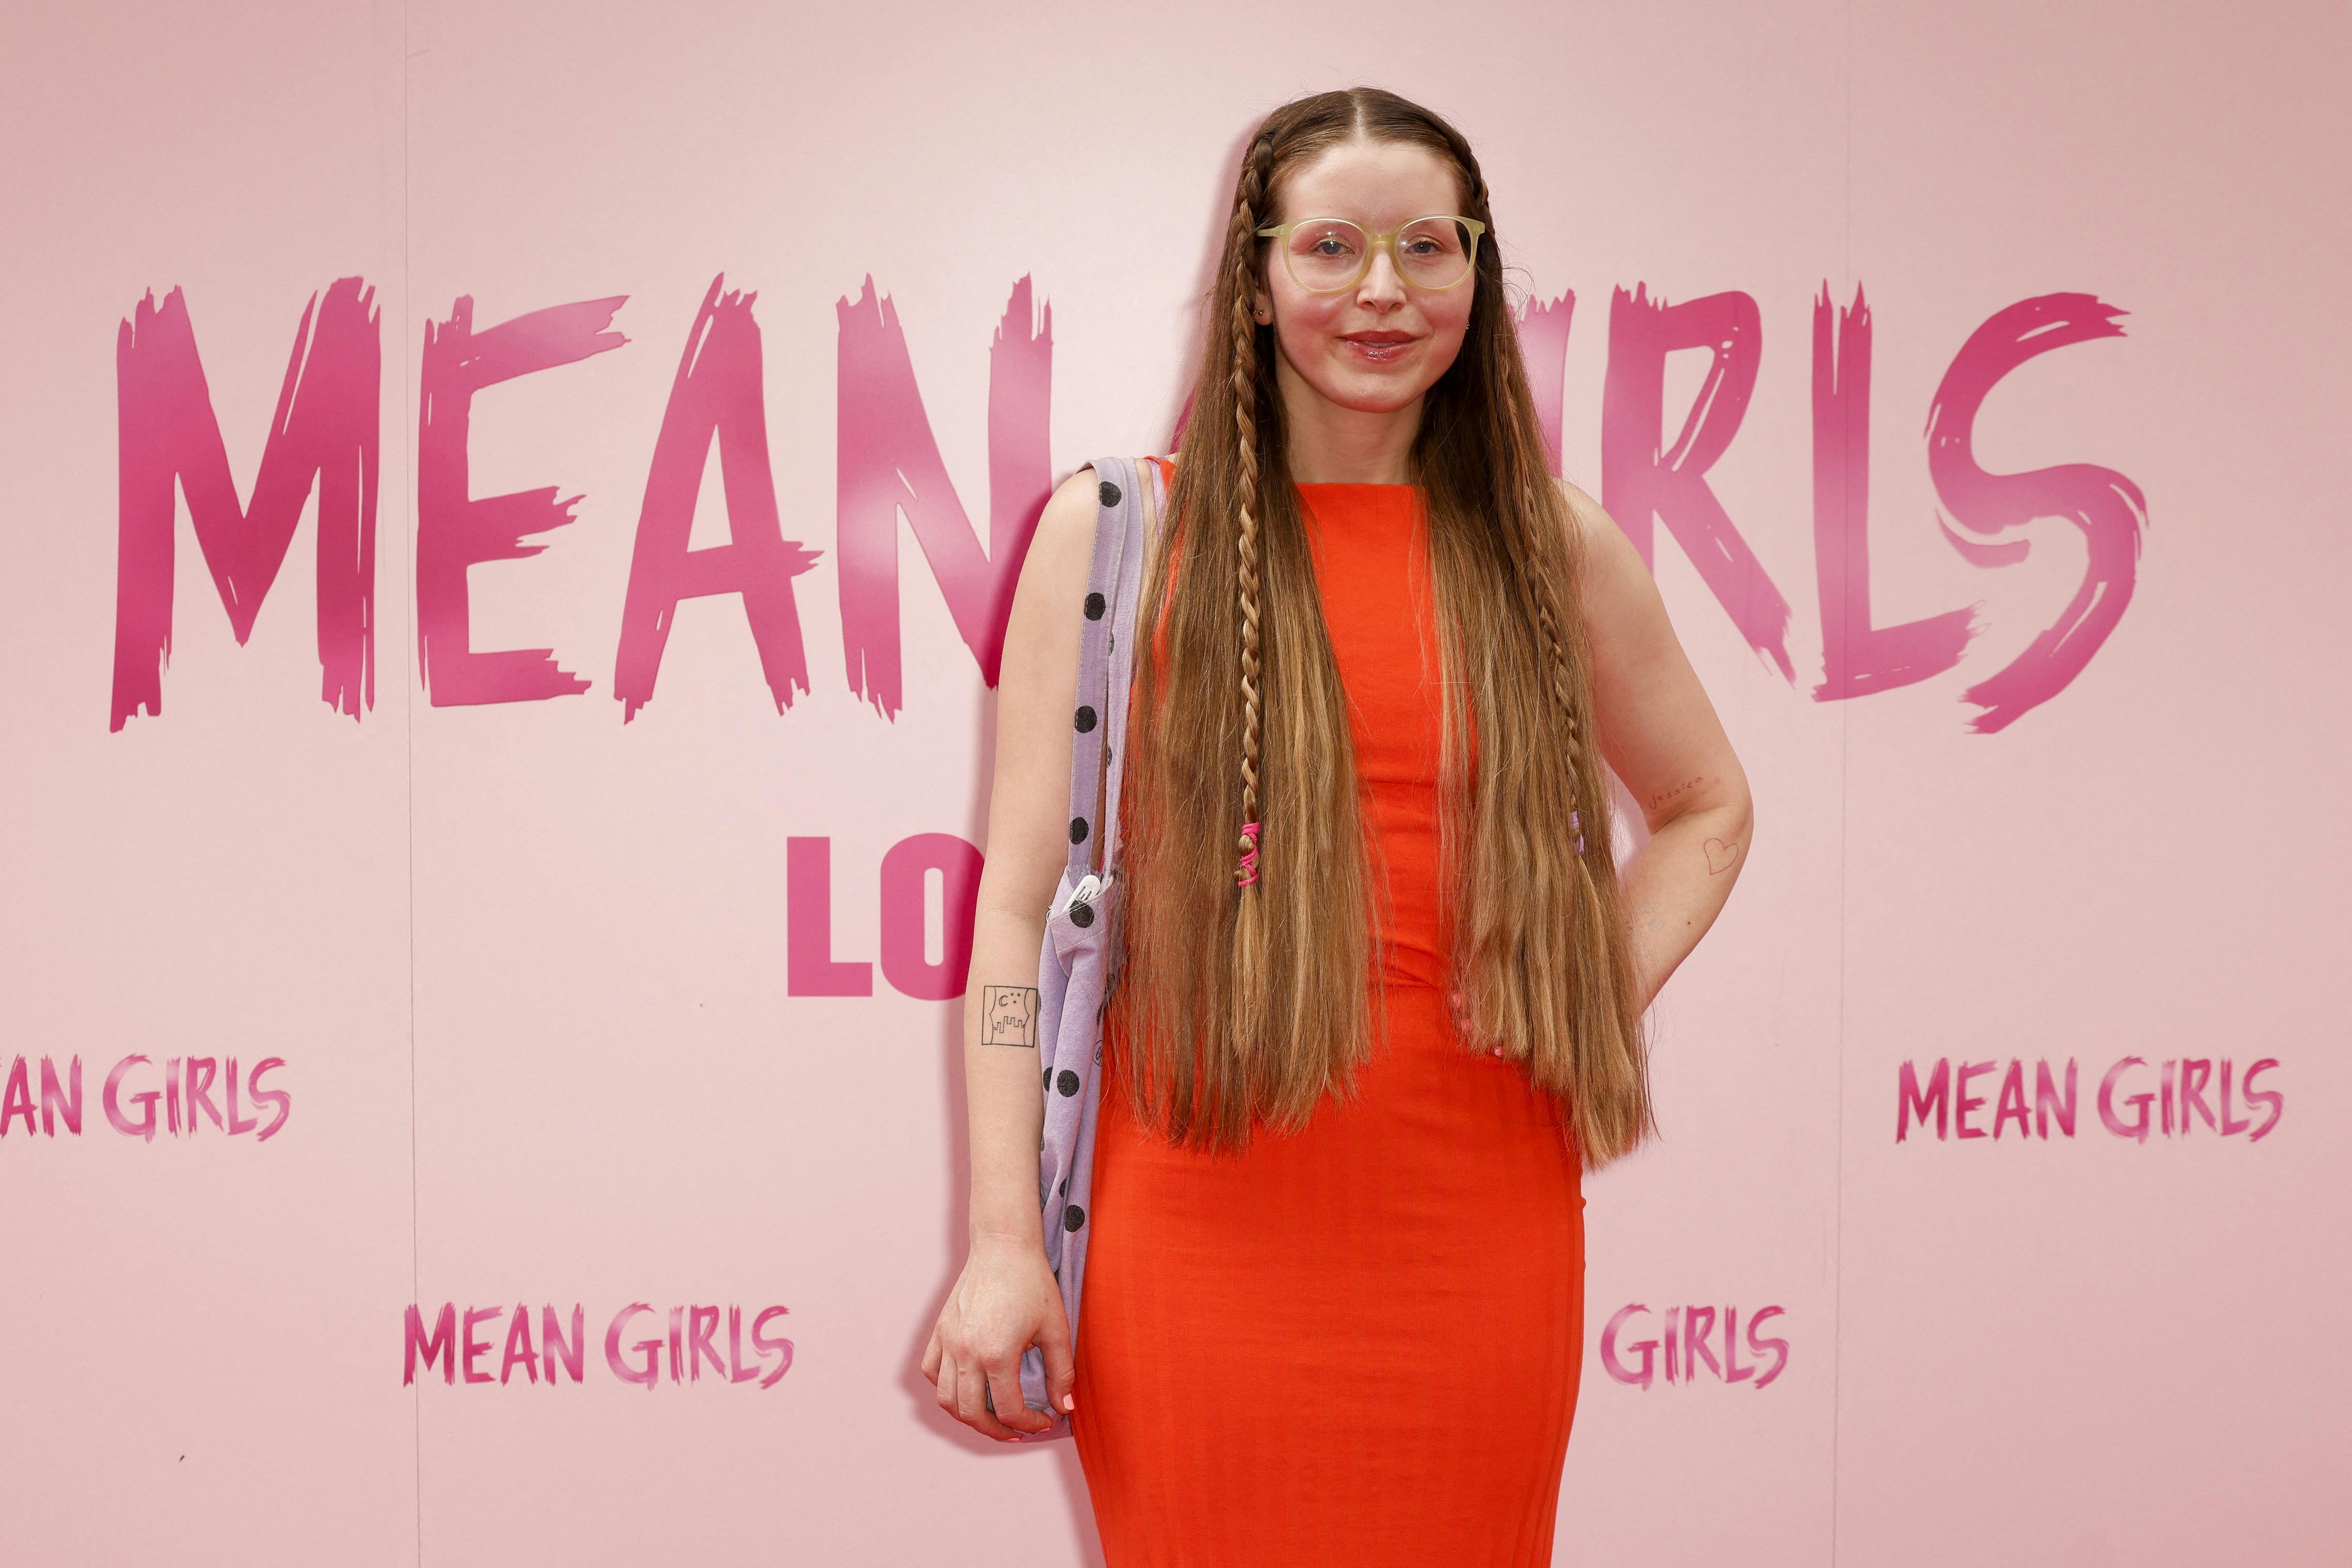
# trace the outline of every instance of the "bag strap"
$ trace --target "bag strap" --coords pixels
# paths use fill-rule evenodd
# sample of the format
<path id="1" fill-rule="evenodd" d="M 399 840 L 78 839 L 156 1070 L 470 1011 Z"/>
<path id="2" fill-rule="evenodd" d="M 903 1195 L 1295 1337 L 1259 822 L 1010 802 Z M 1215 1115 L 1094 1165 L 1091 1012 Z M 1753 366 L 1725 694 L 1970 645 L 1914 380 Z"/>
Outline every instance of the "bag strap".
<path id="1" fill-rule="evenodd" d="M 1092 464 L 1097 481 L 1098 515 L 1084 607 L 1072 763 L 1068 878 L 1074 886 L 1100 865 L 1106 874 L 1115 864 L 1118 826 L 1117 806 L 1122 766 L 1114 735 L 1125 738 L 1134 643 L 1132 632 L 1150 522 L 1165 500 L 1157 464 L 1113 456 Z"/>

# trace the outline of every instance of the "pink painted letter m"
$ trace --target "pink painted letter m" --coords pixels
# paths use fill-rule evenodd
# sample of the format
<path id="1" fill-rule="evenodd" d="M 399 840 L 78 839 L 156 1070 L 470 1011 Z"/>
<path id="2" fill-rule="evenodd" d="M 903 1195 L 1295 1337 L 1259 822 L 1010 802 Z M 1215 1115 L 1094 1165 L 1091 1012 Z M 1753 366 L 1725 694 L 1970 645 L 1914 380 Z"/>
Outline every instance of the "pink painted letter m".
<path id="1" fill-rule="evenodd" d="M 325 702 L 356 720 L 373 699 L 374 548 L 379 464 L 380 338 L 372 289 L 346 277 L 305 307 L 248 505 L 240 504 L 181 290 L 172 289 L 159 308 L 149 293 L 118 331 L 119 501 L 118 601 L 110 728 L 118 732 L 134 711 L 161 715 L 162 673 L 172 645 L 176 486 L 186 497 L 194 534 L 240 646 L 247 641 L 317 479 L 317 639 Z"/>

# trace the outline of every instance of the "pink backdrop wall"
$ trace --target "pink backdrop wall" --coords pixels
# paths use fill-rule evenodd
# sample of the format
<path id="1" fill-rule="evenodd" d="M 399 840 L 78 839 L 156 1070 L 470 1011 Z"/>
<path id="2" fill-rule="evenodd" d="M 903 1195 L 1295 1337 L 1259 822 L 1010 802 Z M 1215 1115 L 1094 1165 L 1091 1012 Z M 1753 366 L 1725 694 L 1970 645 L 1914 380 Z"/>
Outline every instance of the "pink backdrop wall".
<path id="1" fill-rule="evenodd" d="M 2181 1563 L 2336 1561 L 2352 1375 L 2328 1339 L 2347 1289 L 2346 727 L 2344 464 L 2349 32 L 2340 7 L 1827 4 L 1201 9 L 476 6 L 18 6 L 6 18 L 0 569 L 0 1018 L 5 1555 L 26 1563 L 1087 1563 L 1097 1552 L 1071 1448 L 1000 1449 L 941 1417 L 915 1364 L 961 1247 L 955 936 L 982 824 L 999 575 L 1045 486 L 1100 452 L 1162 447 L 1236 141 L 1282 98 L 1365 78 L 1448 111 L 1481 148 L 1534 340 L 1555 345 L 1563 465 L 1647 544 L 1677 627 L 1749 769 L 1762 825 L 1736 900 L 1659 1002 L 1664 1142 L 1591 1184 L 1588 1365 L 1561 1508 L 1560 1563 Z M 408 1312 L 453 1335 L 405 1379 Z M 1654 471 L 1696 400 L 1707 410 L 1678 474 Z"/>

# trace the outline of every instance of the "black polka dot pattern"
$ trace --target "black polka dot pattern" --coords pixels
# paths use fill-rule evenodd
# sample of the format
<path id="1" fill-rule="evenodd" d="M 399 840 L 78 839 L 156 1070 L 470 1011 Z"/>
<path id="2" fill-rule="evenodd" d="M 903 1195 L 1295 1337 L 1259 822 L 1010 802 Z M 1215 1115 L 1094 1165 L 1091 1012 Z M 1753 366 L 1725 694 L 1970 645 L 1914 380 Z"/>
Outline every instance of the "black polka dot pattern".
<path id="1" fill-rule="evenodd" d="M 1101 592 L 1089 592 L 1085 599 L 1084 611 L 1086 618 L 1090 621 L 1099 621 L 1107 612 L 1107 600 Z"/>
<path id="2" fill-rule="evenodd" d="M 1072 925 L 1081 929 L 1088 928 L 1094 923 L 1095 914 L 1088 903 L 1082 901 L 1074 901 L 1068 907 L 1068 917 Z"/>
<path id="3" fill-rule="evenodd" d="M 1066 1231 L 1074 1232 L 1083 1227 L 1086 1218 L 1084 1211 L 1079 1206 L 1073 1204 L 1066 1207 L 1063 1218 L 1063 1224 Z"/>
<path id="4" fill-rule="evenodd" d="M 1070 841 L 1074 844 L 1083 843 L 1087 839 L 1089 829 L 1086 820 L 1082 817 L 1072 819 L 1069 829 Z"/>
<path id="5" fill-rule="evenodd" d="M 1089 733 L 1096 727 L 1097 717 L 1096 711 L 1091 706 L 1081 706 L 1076 710 L 1075 722 L 1076 728 L 1078 733 Z"/>
<path id="6" fill-rule="evenodd" d="M 1041 1087 L 1050 1087 L 1053 1076 L 1053 1070 L 1048 1066 L 1043 1071 L 1041 1082 Z"/>
<path id="7" fill-rule="evenodd" d="M 1122 492 L 1117 485 L 1106 479 L 1100 483 L 1098 488 L 1098 495 L 1101 505 L 1106 507 L 1115 507 L 1120 504 L 1122 497 Z"/>
<path id="8" fill-rule="evenodd" d="M 1055 1082 L 1055 1086 L 1061 1094 L 1066 1097 L 1075 1096 L 1082 1086 L 1079 1077 L 1074 1071 L 1064 1070 L 1059 1074 Z"/>

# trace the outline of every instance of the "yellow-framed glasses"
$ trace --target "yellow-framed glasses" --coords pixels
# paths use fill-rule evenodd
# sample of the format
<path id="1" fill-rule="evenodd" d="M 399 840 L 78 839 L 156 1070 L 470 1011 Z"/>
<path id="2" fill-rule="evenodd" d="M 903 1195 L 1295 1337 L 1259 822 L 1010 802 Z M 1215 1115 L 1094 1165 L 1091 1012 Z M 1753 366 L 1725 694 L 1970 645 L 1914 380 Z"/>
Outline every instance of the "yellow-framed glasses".
<path id="1" fill-rule="evenodd" d="M 1338 292 L 1354 287 L 1365 274 L 1377 249 L 1387 248 L 1399 277 L 1418 289 L 1441 290 L 1457 286 L 1473 272 L 1478 241 L 1486 229 L 1483 223 L 1456 214 L 1420 217 L 1392 231 L 1370 231 L 1350 221 L 1334 217 L 1307 218 L 1256 230 L 1257 235 L 1276 239 L 1292 279 L 1304 290 L 1318 293 Z"/>

